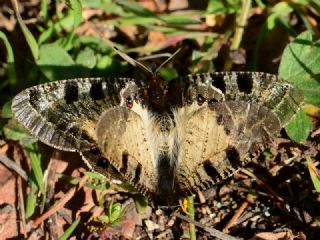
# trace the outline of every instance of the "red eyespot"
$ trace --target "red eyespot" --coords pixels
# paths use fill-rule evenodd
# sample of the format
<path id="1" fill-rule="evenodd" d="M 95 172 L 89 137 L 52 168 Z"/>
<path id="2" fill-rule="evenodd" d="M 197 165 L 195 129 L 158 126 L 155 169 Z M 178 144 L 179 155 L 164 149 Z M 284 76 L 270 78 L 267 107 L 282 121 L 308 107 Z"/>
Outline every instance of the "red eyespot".
<path id="1" fill-rule="evenodd" d="M 218 101 L 214 98 L 213 98 L 209 100 L 208 103 L 209 106 L 214 106 L 216 102 L 217 104 Z"/>
<path id="2" fill-rule="evenodd" d="M 132 108 L 133 106 L 133 101 L 131 97 L 128 97 L 126 100 L 126 104 L 128 108 Z"/>
<path id="3" fill-rule="evenodd" d="M 198 105 L 200 106 L 207 100 L 200 94 L 198 94 L 197 99 Z"/>

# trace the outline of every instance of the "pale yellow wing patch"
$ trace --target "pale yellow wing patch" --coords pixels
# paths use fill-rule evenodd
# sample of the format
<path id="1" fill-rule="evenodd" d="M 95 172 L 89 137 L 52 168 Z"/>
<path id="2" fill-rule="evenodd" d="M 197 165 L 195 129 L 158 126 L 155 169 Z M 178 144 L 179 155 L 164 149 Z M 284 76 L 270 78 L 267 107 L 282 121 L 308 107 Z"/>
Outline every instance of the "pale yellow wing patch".
<path id="1" fill-rule="evenodd" d="M 98 122 L 96 131 L 98 144 L 103 153 L 115 168 L 140 191 L 145 194 L 156 192 L 155 188 L 157 185 L 157 175 L 154 156 L 151 145 L 153 141 L 148 134 L 147 124 L 138 113 L 135 112 L 124 107 L 115 107 L 103 113 Z"/>
<path id="2" fill-rule="evenodd" d="M 216 103 L 212 108 L 204 107 L 194 111 L 187 117 L 185 112 L 181 114 L 180 118 L 188 118 L 184 122 L 179 131 L 180 138 L 180 146 L 178 158 L 177 178 L 178 188 L 180 192 L 191 192 L 200 189 L 204 189 L 213 184 L 232 175 L 244 165 L 253 145 L 261 143 L 269 137 L 281 129 L 279 120 L 273 112 L 265 107 L 250 103 L 228 101 L 230 102 Z"/>

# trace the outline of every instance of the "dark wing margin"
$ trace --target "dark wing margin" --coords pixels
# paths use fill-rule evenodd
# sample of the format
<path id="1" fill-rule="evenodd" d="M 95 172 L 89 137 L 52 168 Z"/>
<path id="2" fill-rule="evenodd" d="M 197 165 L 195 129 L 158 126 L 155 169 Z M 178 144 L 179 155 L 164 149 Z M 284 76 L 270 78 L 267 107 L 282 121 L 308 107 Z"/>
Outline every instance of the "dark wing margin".
<path id="1" fill-rule="evenodd" d="M 269 108 L 278 116 L 283 127 L 287 125 L 300 108 L 304 99 L 303 92 L 298 88 L 276 75 L 262 72 L 210 72 L 206 73 L 188 75 L 179 79 L 184 89 L 183 93 L 188 93 L 188 89 L 198 89 L 195 95 L 199 92 L 206 97 L 205 94 L 209 95 L 209 99 L 214 95 L 209 92 L 214 92 L 217 96 L 217 91 L 221 92 L 224 96 L 223 98 L 219 97 L 215 99 L 219 102 L 226 101 L 245 101 L 260 104 Z M 183 98 L 185 99 L 189 96 L 185 96 Z"/>

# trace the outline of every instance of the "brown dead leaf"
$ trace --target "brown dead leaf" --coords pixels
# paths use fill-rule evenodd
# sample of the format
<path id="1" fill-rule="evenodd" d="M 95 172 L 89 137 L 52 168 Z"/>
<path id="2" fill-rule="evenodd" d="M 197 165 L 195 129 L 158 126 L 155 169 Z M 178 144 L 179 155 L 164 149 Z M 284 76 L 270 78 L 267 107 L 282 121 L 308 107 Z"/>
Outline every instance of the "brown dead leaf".
<path id="1" fill-rule="evenodd" d="M 120 25 L 122 26 L 118 26 L 118 27 L 122 33 L 126 35 L 131 41 L 135 41 L 137 37 L 138 31 L 138 26 L 136 25 Z"/>
<path id="2" fill-rule="evenodd" d="M 178 10 L 187 9 L 189 6 L 189 1 L 185 0 L 171 0 L 170 2 L 169 0 L 168 6 L 168 10 L 170 11 L 174 11 Z"/>
<path id="3" fill-rule="evenodd" d="M 16 185 L 17 185 L 16 180 L 17 180 L 14 176 L 13 172 L 1 164 L 0 165 L 0 193 L 1 191 L 0 200 L 0 235 L 2 239 L 7 239 L 18 236 L 19 222 L 17 218 L 18 214 L 16 211 L 17 210 L 16 205 L 16 190 L 17 192 Z"/>

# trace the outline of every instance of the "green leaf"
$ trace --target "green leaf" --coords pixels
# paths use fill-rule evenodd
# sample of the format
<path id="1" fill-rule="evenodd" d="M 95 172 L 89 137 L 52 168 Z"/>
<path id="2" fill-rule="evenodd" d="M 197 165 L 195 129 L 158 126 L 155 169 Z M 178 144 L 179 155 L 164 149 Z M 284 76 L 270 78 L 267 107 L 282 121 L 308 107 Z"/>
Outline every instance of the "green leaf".
<path id="1" fill-rule="evenodd" d="M 12 101 L 7 101 L 9 102 L 6 102 L 3 106 L 1 113 L 1 117 L 4 118 L 12 118 L 13 114 L 12 113 L 11 107 Z"/>
<path id="2" fill-rule="evenodd" d="M 84 46 L 90 46 L 90 50 L 91 48 L 96 54 L 99 53 L 103 53 L 103 55 L 108 54 L 110 54 L 112 51 L 110 47 L 106 42 L 107 41 L 103 41 L 103 39 L 97 37 L 91 36 L 78 36 L 74 41 L 74 47 L 76 48 L 80 48 Z"/>
<path id="3" fill-rule="evenodd" d="M 306 103 L 310 103 L 320 107 L 320 40 L 314 41 L 312 33 L 308 31 L 302 33 L 291 43 L 285 48 L 281 61 L 279 69 L 279 75 L 283 78 L 293 83 L 294 85 L 299 87 L 304 93 Z"/>
<path id="4" fill-rule="evenodd" d="M 55 31 L 53 23 L 50 21 L 48 24 L 48 28 L 42 32 L 38 39 L 38 44 L 40 45 L 47 41 L 54 33 Z"/>
<path id="5" fill-rule="evenodd" d="M 301 108 L 285 128 L 288 135 L 293 141 L 300 143 L 306 140 L 309 134 L 312 129 L 312 124 L 310 119 L 309 118 Z"/>
<path id="6" fill-rule="evenodd" d="M 123 216 L 126 210 L 125 206 L 124 208 L 120 203 L 115 203 L 111 202 L 109 206 L 108 213 L 109 211 L 109 223 L 113 224 L 119 221 Z"/>
<path id="7" fill-rule="evenodd" d="M 237 0 L 218 1 L 214 0 L 209 0 L 208 6 L 207 8 L 207 12 L 210 13 L 214 14 L 219 13 L 225 13 L 230 14 L 235 12 L 241 8 L 241 2 Z"/>
<path id="8" fill-rule="evenodd" d="M 80 25 L 82 17 L 82 6 L 80 0 L 70 0 L 71 6 L 71 14 L 73 17 L 73 23 L 72 30 L 69 34 L 66 39 L 66 42 L 61 42 L 64 43 L 64 48 L 67 50 L 71 49 L 73 47 L 72 42 L 74 38 L 75 34 L 76 28 Z"/>
<path id="9" fill-rule="evenodd" d="M 158 18 L 157 15 L 146 8 L 145 8 L 140 4 L 136 3 L 135 1 L 123 0 L 115 0 L 115 3 L 119 4 L 121 6 L 129 12 L 133 13 L 136 15 L 146 17 L 153 17 Z"/>
<path id="10" fill-rule="evenodd" d="M 74 20 L 73 27 L 74 31 L 80 24 L 82 19 L 82 10 L 81 1 L 79 0 L 70 0 L 72 8 Z"/>
<path id="11" fill-rule="evenodd" d="M 42 15 L 44 19 L 47 19 L 48 17 L 48 11 L 47 4 L 46 0 L 41 0 L 41 5 Z"/>
<path id="12" fill-rule="evenodd" d="M 99 216 L 99 218 L 98 218 L 103 224 L 107 224 L 110 223 L 110 220 L 108 216 L 104 215 L 103 216 Z"/>
<path id="13" fill-rule="evenodd" d="M 21 144 L 25 146 L 26 145 L 28 144 L 37 142 L 37 139 L 31 136 L 30 135 L 26 129 L 15 120 L 14 119 L 10 119 L 3 129 L 3 131 L 7 139 L 10 139 L 16 141 L 20 141 Z"/>
<path id="14" fill-rule="evenodd" d="M 87 6 L 91 8 L 96 8 L 104 10 L 107 13 L 112 13 L 119 16 L 124 17 L 128 16 L 131 14 L 126 12 L 125 12 L 122 7 L 118 5 L 112 0 L 102 0 L 104 1 L 98 0 L 81 0 L 82 4 Z"/>
<path id="15" fill-rule="evenodd" d="M 143 214 L 145 211 L 148 205 L 148 199 L 142 195 L 140 194 L 136 194 L 133 196 L 135 203 L 136 209 L 139 214 Z"/>
<path id="16" fill-rule="evenodd" d="M 95 172 L 85 172 L 85 176 L 88 176 L 94 179 L 101 180 L 101 181 L 105 179 L 105 177 L 99 173 Z"/>
<path id="17" fill-rule="evenodd" d="M 319 172 L 310 158 L 307 158 L 308 167 L 311 178 L 311 179 L 316 190 L 320 195 L 320 176 Z"/>
<path id="18" fill-rule="evenodd" d="M 44 44 L 40 49 L 40 56 L 37 64 L 44 75 L 50 80 L 55 80 L 66 79 L 74 77 L 79 75 L 79 67 L 76 66 L 73 60 L 66 50 L 60 46 L 56 44 Z"/>
<path id="19" fill-rule="evenodd" d="M 90 188 L 93 189 L 102 191 L 108 189 L 110 186 L 109 182 L 106 180 L 105 179 L 102 183 L 96 184 L 98 183 L 88 182 L 86 183 L 85 186 Z"/>
<path id="20" fill-rule="evenodd" d="M 37 205 L 37 193 L 38 189 L 36 184 L 34 180 L 30 175 L 29 178 L 29 187 L 30 189 L 27 195 L 26 208 L 26 217 L 27 219 L 31 217 L 34 213 Z"/>
<path id="21" fill-rule="evenodd" d="M 59 178 L 67 181 L 71 184 L 73 185 L 77 185 L 79 183 L 79 179 L 78 178 L 74 178 L 68 175 L 63 174 L 59 173 L 57 173 L 58 177 Z"/>
<path id="22" fill-rule="evenodd" d="M 71 235 L 79 224 L 81 219 L 79 216 L 68 228 L 59 239 L 60 240 L 65 240 L 69 239 Z"/>
<path id="23" fill-rule="evenodd" d="M 31 163 L 32 172 L 33 172 L 37 185 L 43 195 L 45 195 L 45 189 L 43 173 L 41 165 L 40 153 L 39 155 L 38 150 L 35 144 L 29 144 L 29 145 L 25 147 L 28 155 L 30 159 Z"/>
<path id="24" fill-rule="evenodd" d="M 85 67 L 91 69 L 95 66 L 96 62 L 96 58 L 93 50 L 89 48 L 87 48 L 85 49 L 79 53 L 76 59 L 76 63 Z"/>
<path id="25" fill-rule="evenodd" d="M 5 34 L 1 31 L 0 32 L 0 38 L 3 42 L 5 46 L 7 53 L 7 62 L 8 66 L 7 68 L 8 74 L 8 78 L 5 83 L 2 83 L 0 89 L 4 87 L 5 87 L 6 83 L 10 83 L 9 84 L 14 87 L 16 84 L 16 76 L 14 62 L 14 56 L 12 48 L 10 43 Z"/>

